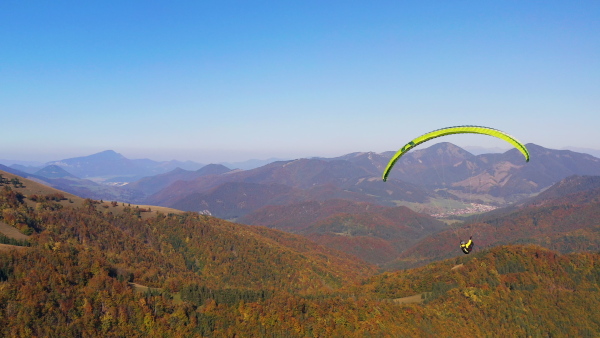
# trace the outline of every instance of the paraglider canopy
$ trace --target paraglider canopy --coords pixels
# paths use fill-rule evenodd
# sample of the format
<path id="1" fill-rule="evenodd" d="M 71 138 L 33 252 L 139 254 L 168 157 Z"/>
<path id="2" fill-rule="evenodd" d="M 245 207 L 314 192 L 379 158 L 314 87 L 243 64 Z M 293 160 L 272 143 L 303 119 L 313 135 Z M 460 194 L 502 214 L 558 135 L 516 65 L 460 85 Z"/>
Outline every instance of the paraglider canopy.
<path id="1" fill-rule="evenodd" d="M 454 134 L 469 133 L 488 135 L 501 139 L 509 143 L 520 151 L 524 156 L 527 163 L 529 160 L 529 152 L 525 146 L 513 137 L 499 130 L 491 128 L 479 126 L 456 126 L 454 127 L 442 128 L 425 134 L 418 137 L 409 142 L 397 152 L 391 159 L 387 165 L 383 173 L 383 181 L 387 181 L 388 176 L 395 163 L 407 152 L 418 145 L 438 137 Z"/>

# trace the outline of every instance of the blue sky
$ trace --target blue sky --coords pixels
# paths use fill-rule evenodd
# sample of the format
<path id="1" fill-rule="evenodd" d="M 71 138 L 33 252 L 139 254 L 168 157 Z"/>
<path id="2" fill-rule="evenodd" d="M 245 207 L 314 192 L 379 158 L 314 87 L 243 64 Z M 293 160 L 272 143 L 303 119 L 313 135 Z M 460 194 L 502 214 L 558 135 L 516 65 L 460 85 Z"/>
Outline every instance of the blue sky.
<path id="1" fill-rule="evenodd" d="M 0 115 L 2 119 L 0 158 L 45 161 L 87 155 L 110 148 L 130 158 L 191 160 L 204 163 L 253 159 L 336 156 L 351 152 L 396 150 L 416 136 L 441 127 L 468 124 L 495 127 L 525 141 L 556 149 L 571 147 L 600 149 L 600 1 L 177 1 L 6 1 L 0 2 Z M 487 136 L 454 136 L 447 140 L 461 146 L 505 147 L 503 143 Z"/>

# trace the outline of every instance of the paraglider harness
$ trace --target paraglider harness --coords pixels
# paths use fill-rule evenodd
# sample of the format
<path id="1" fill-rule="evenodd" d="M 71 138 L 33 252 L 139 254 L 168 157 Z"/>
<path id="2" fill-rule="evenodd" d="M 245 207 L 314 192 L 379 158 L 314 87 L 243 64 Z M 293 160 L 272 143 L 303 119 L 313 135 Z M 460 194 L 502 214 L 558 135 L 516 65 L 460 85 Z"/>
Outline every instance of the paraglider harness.
<path id="1" fill-rule="evenodd" d="M 466 243 L 463 241 L 461 241 L 460 247 L 464 254 L 468 254 L 472 251 L 474 244 L 472 240 L 472 235 L 467 243 Z"/>

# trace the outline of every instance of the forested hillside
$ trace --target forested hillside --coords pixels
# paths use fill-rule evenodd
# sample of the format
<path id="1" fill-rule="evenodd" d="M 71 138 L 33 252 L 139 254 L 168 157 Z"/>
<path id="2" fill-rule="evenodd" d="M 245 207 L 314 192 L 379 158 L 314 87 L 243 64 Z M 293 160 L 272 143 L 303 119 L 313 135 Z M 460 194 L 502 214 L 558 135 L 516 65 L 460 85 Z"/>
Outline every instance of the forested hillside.
<path id="1" fill-rule="evenodd" d="M 397 315 L 398 319 L 394 324 L 399 332 L 411 336 L 450 336 L 547 337 L 566 336 L 594 337 L 600 335 L 600 316 L 596 311 L 600 297 L 600 255 L 596 253 L 581 253 L 564 255 L 536 246 L 519 246 L 512 245 L 497 247 L 468 256 L 443 261 L 415 269 L 377 275 L 354 290 L 383 299 L 394 299 L 399 303 L 407 296 L 420 293 L 424 302 L 420 305 L 403 305 L 401 309 L 391 306 L 389 310 Z"/>
<path id="2" fill-rule="evenodd" d="M 536 246 L 502 246 L 404 271 L 378 273 L 375 267 L 346 254 L 320 246 L 300 236 L 266 228 L 240 225 L 196 213 L 141 212 L 139 207 L 90 200 L 72 201 L 57 193 L 32 193 L 33 182 L 24 179 L 17 181 L 4 180 L 0 189 L 0 216 L 4 225 L 30 234 L 19 239 L 3 235 L 0 251 L 0 336 L 119 336 L 136 337 L 159 336 L 217 337 L 226 336 L 254 337 L 393 336 L 600 336 L 600 317 L 595 310 L 600 306 L 600 255 L 592 251 L 564 255 Z"/>

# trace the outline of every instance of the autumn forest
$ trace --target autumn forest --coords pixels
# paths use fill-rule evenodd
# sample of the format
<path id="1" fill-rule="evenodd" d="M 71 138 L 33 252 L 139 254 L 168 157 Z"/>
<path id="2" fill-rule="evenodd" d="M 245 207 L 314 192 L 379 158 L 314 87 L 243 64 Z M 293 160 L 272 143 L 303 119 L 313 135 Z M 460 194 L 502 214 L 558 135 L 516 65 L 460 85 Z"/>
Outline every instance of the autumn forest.
<path id="1" fill-rule="evenodd" d="M 596 217 L 600 210 L 599 194 L 578 195 L 560 208 L 556 204 L 546 205 L 545 214 L 569 218 L 564 237 L 556 226 L 544 238 L 536 237 L 527 244 L 490 245 L 478 249 L 473 254 L 450 257 L 404 270 L 382 268 L 345 253 L 319 245 L 302 236 L 264 227 L 243 225 L 196 213 L 168 212 L 110 201 L 81 199 L 69 194 L 38 187 L 35 182 L 4 174 L 0 191 L 0 224 L 21 234 L 0 237 L 0 336 L 12 337 L 53 336 L 83 337 L 100 336 L 137 337 L 309 337 L 516 336 L 573 336 L 594 337 L 600 335 L 600 254 L 592 247 L 582 245 L 588 238 L 594 244 L 600 227 Z M 497 223 L 485 218 L 485 226 L 503 228 L 513 214 L 507 211 Z M 515 214 L 524 219 L 541 209 L 529 209 Z M 551 216 L 534 218 L 547 227 Z M 576 223 L 584 225 L 574 228 L 569 226 Z"/>

